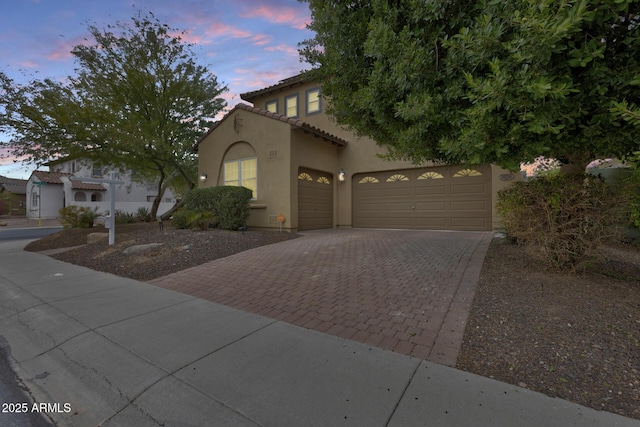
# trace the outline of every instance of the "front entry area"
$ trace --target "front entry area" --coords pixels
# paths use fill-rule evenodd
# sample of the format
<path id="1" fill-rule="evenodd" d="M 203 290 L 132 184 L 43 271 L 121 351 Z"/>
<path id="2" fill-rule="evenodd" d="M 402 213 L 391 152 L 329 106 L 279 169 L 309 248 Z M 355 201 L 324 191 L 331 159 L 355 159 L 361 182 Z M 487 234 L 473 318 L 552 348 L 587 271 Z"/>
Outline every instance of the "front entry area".
<path id="1" fill-rule="evenodd" d="M 353 226 L 361 228 L 467 230 L 492 230 L 491 166 L 483 165 L 470 168 L 447 166 L 356 174 L 353 178 Z"/>
<path id="2" fill-rule="evenodd" d="M 312 170 L 313 169 L 300 168 L 298 174 L 298 231 L 318 229 L 333 228 L 333 176 L 329 173 Z"/>

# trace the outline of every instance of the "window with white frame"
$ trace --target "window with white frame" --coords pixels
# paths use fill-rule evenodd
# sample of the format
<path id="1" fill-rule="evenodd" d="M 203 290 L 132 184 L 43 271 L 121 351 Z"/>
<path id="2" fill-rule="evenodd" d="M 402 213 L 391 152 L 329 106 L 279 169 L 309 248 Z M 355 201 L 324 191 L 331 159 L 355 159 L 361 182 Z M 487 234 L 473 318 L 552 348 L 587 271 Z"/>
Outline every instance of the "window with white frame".
<path id="1" fill-rule="evenodd" d="M 298 95 L 296 94 L 287 97 L 286 96 L 284 100 L 285 104 L 285 115 L 288 117 L 293 118 L 297 118 L 298 116 Z"/>
<path id="2" fill-rule="evenodd" d="M 277 100 L 272 100 L 265 103 L 265 109 L 270 112 L 274 113 L 278 113 L 278 100 L 276 99 Z"/>
<path id="3" fill-rule="evenodd" d="M 38 195 L 36 191 L 32 191 L 31 196 L 31 207 L 34 208 L 38 207 Z"/>
<path id="4" fill-rule="evenodd" d="M 314 88 L 306 91 L 306 114 L 309 115 L 319 113 L 321 112 L 321 103 L 320 88 Z"/>
<path id="5" fill-rule="evenodd" d="M 257 199 L 257 158 L 246 158 L 237 160 L 225 161 L 224 166 L 224 185 L 233 186 L 242 186 L 252 190 L 252 198 Z"/>

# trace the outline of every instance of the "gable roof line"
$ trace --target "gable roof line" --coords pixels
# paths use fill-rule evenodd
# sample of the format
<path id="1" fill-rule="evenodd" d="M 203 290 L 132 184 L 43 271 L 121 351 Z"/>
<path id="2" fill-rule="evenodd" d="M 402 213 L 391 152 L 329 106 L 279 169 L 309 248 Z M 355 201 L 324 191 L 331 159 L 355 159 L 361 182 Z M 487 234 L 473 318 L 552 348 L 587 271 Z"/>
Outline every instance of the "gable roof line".
<path id="1" fill-rule="evenodd" d="M 62 185 L 63 183 L 60 177 L 70 177 L 75 176 L 74 174 L 59 172 L 51 172 L 36 170 L 31 174 L 42 182 L 46 182 L 48 184 L 53 184 Z M 79 181 L 74 180 L 70 182 L 73 190 L 85 190 L 106 191 L 105 187 L 98 183 L 86 183 Z"/>
<path id="2" fill-rule="evenodd" d="M 218 122 L 214 124 L 208 132 L 192 147 L 197 150 L 200 143 L 215 130 L 218 126 L 235 112 L 240 109 L 252 113 L 283 122 L 300 129 L 307 133 L 309 133 L 339 147 L 345 147 L 348 142 L 341 138 L 331 134 L 321 129 L 311 125 L 298 119 L 290 118 L 286 116 L 268 111 L 260 108 L 253 107 L 243 103 L 239 103 Z"/>
<path id="3" fill-rule="evenodd" d="M 281 89 L 296 85 L 302 83 L 302 77 L 304 73 L 299 73 L 301 74 L 284 79 L 273 85 L 257 90 L 240 94 L 240 98 L 248 102 L 252 102 L 256 97 Z"/>

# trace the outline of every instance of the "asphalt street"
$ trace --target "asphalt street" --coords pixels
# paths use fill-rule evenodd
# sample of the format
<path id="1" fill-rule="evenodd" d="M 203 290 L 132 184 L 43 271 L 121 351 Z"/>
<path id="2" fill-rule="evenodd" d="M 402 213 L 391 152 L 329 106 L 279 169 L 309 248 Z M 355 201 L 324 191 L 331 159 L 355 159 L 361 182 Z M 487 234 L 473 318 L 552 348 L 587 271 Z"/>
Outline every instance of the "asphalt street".
<path id="1" fill-rule="evenodd" d="M 39 227 L 37 228 L 16 228 L 0 229 L 0 241 L 8 241 L 38 239 L 54 233 L 60 231 L 62 227 Z"/>

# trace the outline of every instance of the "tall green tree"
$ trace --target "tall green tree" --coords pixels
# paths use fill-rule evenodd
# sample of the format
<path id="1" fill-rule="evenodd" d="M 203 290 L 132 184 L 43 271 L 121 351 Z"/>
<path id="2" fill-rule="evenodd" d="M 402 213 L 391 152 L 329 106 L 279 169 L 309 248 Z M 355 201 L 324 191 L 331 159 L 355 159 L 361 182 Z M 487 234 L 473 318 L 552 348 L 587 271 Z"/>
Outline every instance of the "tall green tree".
<path id="1" fill-rule="evenodd" d="M 197 182 L 197 162 L 192 146 L 213 123 L 215 116 L 226 104 L 219 96 L 228 88 L 219 84 L 216 77 L 205 67 L 197 64 L 193 46 L 183 41 L 178 31 L 160 22 L 151 13 L 145 16 L 137 15 L 129 24 L 119 22 L 101 29 L 94 25 L 88 27 L 93 41 L 75 46 L 71 52 L 77 63 L 76 74 L 63 81 L 35 80 L 26 85 L 17 86 L 4 75 L 0 80 L 5 97 L 2 120 L 4 127 L 12 133 L 14 155 L 26 156 L 37 164 L 59 157 L 86 158 L 98 164 L 132 170 L 137 181 L 155 183 L 158 190 L 150 212 L 155 216 L 165 190 L 170 187 L 178 191 L 193 188 Z"/>
<path id="2" fill-rule="evenodd" d="M 615 102 L 640 103 L 640 87 L 631 83 L 640 77 L 640 2 L 635 0 L 302 0 L 309 3 L 312 15 L 311 28 L 317 35 L 301 44 L 301 56 L 314 67 L 309 76 L 322 82 L 324 95 L 330 99 L 329 111 L 337 121 L 387 147 L 391 158 L 407 159 L 417 162 L 432 160 L 448 163 L 493 163 L 512 169 L 539 156 L 555 158 L 581 166 L 600 156 L 624 156 L 637 148 L 637 134 L 630 123 L 609 111 Z"/>

